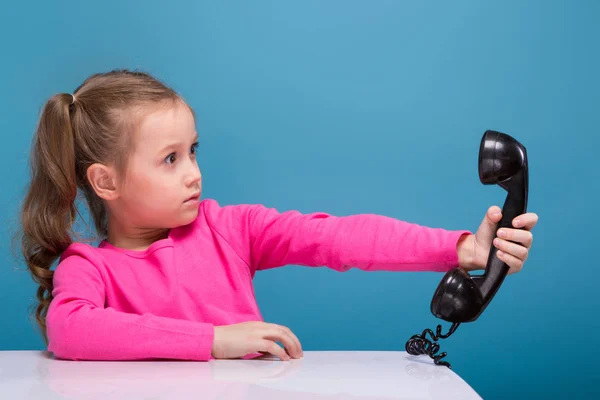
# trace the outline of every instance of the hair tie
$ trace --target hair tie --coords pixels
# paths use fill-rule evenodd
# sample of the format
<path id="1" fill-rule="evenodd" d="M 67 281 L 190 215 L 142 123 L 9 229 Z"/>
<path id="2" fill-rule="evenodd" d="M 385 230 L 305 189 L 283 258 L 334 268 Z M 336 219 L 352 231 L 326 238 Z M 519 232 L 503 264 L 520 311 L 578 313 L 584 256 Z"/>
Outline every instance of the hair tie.
<path id="1" fill-rule="evenodd" d="M 69 104 L 73 105 L 75 102 L 75 98 L 74 94 L 71 94 L 72 98 L 72 102 Z"/>

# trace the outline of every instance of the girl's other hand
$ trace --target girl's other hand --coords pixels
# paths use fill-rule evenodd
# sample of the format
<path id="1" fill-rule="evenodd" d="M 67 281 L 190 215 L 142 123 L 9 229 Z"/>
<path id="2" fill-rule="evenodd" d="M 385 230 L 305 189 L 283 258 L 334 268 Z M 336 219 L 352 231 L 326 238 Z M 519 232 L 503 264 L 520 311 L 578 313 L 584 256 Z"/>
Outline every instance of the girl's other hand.
<path id="1" fill-rule="evenodd" d="M 301 358 L 303 355 L 301 344 L 295 334 L 288 328 L 281 325 L 259 321 L 251 321 L 236 324 L 220 326 L 215 326 L 214 338 L 212 350 L 212 356 L 216 359 L 224 359 L 239 358 L 252 353 L 269 353 L 274 355 L 283 360 L 290 360 L 290 358 Z M 281 342 L 283 347 L 276 343 Z"/>

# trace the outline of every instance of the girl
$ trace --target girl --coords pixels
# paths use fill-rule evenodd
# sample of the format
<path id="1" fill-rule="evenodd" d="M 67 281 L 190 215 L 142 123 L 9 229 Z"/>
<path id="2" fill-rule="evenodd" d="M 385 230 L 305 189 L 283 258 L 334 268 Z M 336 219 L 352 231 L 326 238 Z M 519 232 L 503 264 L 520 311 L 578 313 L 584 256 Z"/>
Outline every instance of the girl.
<path id="1" fill-rule="evenodd" d="M 225 358 L 248 358 L 269 353 L 284 361 L 303 356 L 301 343 L 291 330 L 284 326 L 264 322 L 254 296 L 252 281 L 256 271 L 287 265 L 324 266 L 342 272 L 354 267 L 366 271 L 445 271 L 457 267 L 473 270 L 484 268 L 500 214 L 500 207 L 491 207 L 476 235 L 466 230 L 451 231 L 425 227 L 377 215 L 332 216 L 324 213 L 302 214 L 295 211 L 281 212 L 259 205 L 220 205 L 213 199 L 200 200 L 202 185 L 196 158 L 197 135 L 193 110 L 177 93 L 146 73 L 117 70 L 89 77 L 73 94 L 57 94 L 47 101 L 39 121 L 32 151 L 31 180 L 22 210 L 22 250 L 30 272 L 38 284 L 36 317 L 48 348 L 58 358 L 77 360 L 125 360 L 164 359 L 207 360 Z M 505 229 L 495 243 L 502 252 L 497 252 L 515 273 L 521 269 L 533 240 L 531 230 L 538 220 L 534 213 L 519 216 L 514 229 Z M 72 227 L 78 210 L 75 203 L 78 193 L 83 193 L 101 241 L 96 247 L 72 239 Z"/>

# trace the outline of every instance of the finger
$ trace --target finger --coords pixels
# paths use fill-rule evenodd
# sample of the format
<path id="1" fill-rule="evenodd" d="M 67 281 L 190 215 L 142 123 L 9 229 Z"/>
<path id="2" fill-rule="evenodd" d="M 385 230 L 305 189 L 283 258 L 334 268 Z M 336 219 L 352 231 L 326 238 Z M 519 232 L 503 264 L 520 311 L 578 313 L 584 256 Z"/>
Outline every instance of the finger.
<path id="1" fill-rule="evenodd" d="M 262 340 L 258 347 L 258 351 L 264 352 L 272 354 L 276 356 L 281 360 L 286 361 L 290 360 L 290 357 L 282 347 L 273 341 L 269 340 Z"/>
<path id="2" fill-rule="evenodd" d="M 531 232 L 527 230 L 506 228 L 502 228 L 497 231 L 497 235 L 499 238 L 521 244 L 527 248 L 531 247 L 533 240 L 533 236 Z"/>
<path id="3" fill-rule="evenodd" d="M 500 221 L 502 216 L 502 209 L 498 206 L 494 205 L 494 206 L 489 207 L 484 218 L 484 221 L 489 218 L 491 221 L 496 223 Z"/>
<path id="4" fill-rule="evenodd" d="M 278 324 L 270 323 L 265 323 L 267 330 L 265 334 L 263 335 L 265 339 L 281 342 L 286 350 L 290 355 L 296 356 L 299 352 L 299 341 L 296 345 L 294 338 L 289 334 L 290 330 L 286 327 Z"/>
<path id="5" fill-rule="evenodd" d="M 513 256 L 524 262 L 527 258 L 528 254 L 528 249 L 518 244 L 504 240 L 499 238 L 495 238 L 493 242 L 494 246 L 500 250 Z"/>
<path id="6" fill-rule="evenodd" d="M 269 340 L 281 342 L 288 353 L 289 354 L 294 357 L 301 357 L 301 352 L 299 344 L 289 333 L 287 328 L 276 324 L 272 324 L 269 329 L 267 333 L 264 337 Z"/>
<path id="7" fill-rule="evenodd" d="M 513 226 L 516 228 L 520 228 L 526 230 L 531 230 L 537 223 L 539 219 L 538 215 L 535 213 L 527 213 L 520 215 L 513 219 Z"/>
<path id="8" fill-rule="evenodd" d="M 508 274 L 512 274 L 521 271 L 521 270 L 523 266 L 523 262 L 517 258 L 511 255 L 499 250 L 497 253 L 498 258 L 509 266 L 509 269 Z"/>
<path id="9" fill-rule="evenodd" d="M 483 243 L 490 243 L 495 235 L 497 229 L 497 225 L 501 218 L 501 209 L 497 206 L 491 206 L 487 211 L 480 225 L 475 234 L 476 241 Z"/>
<path id="10" fill-rule="evenodd" d="M 502 209 L 499 207 L 494 205 L 494 206 L 489 207 L 484 216 L 482 223 L 483 224 L 487 223 L 496 224 L 501 220 L 502 216 Z"/>
<path id="11" fill-rule="evenodd" d="M 287 327 L 283 327 L 288 331 L 288 333 L 292 338 L 295 342 L 298 350 L 299 352 L 299 354 L 300 358 L 303 354 L 303 351 L 302 346 L 299 339 L 298 338 L 293 332 L 292 330 Z"/>

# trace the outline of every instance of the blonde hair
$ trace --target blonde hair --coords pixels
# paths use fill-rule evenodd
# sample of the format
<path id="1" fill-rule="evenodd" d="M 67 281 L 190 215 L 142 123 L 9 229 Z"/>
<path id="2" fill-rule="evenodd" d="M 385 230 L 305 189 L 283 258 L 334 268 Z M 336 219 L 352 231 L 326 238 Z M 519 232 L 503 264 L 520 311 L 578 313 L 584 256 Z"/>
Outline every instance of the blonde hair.
<path id="1" fill-rule="evenodd" d="M 107 211 L 103 202 L 95 193 L 87 180 L 87 168 L 94 163 L 113 164 L 119 173 L 125 173 L 127 159 L 134 146 L 132 132 L 142 113 L 148 106 L 159 106 L 180 100 L 186 103 L 175 91 L 147 73 L 127 70 L 114 70 L 109 72 L 95 74 L 86 79 L 72 94 L 63 93 L 52 96 L 44 105 L 33 140 L 30 161 L 31 177 L 21 211 L 21 250 L 32 278 L 38 284 L 35 317 L 47 345 L 46 316 L 52 298 L 54 272 L 50 268 L 72 242 L 73 226 L 78 211 L 76 201 L 78 193 L 83 193 L 98 235 L 107 236 Z"/>

